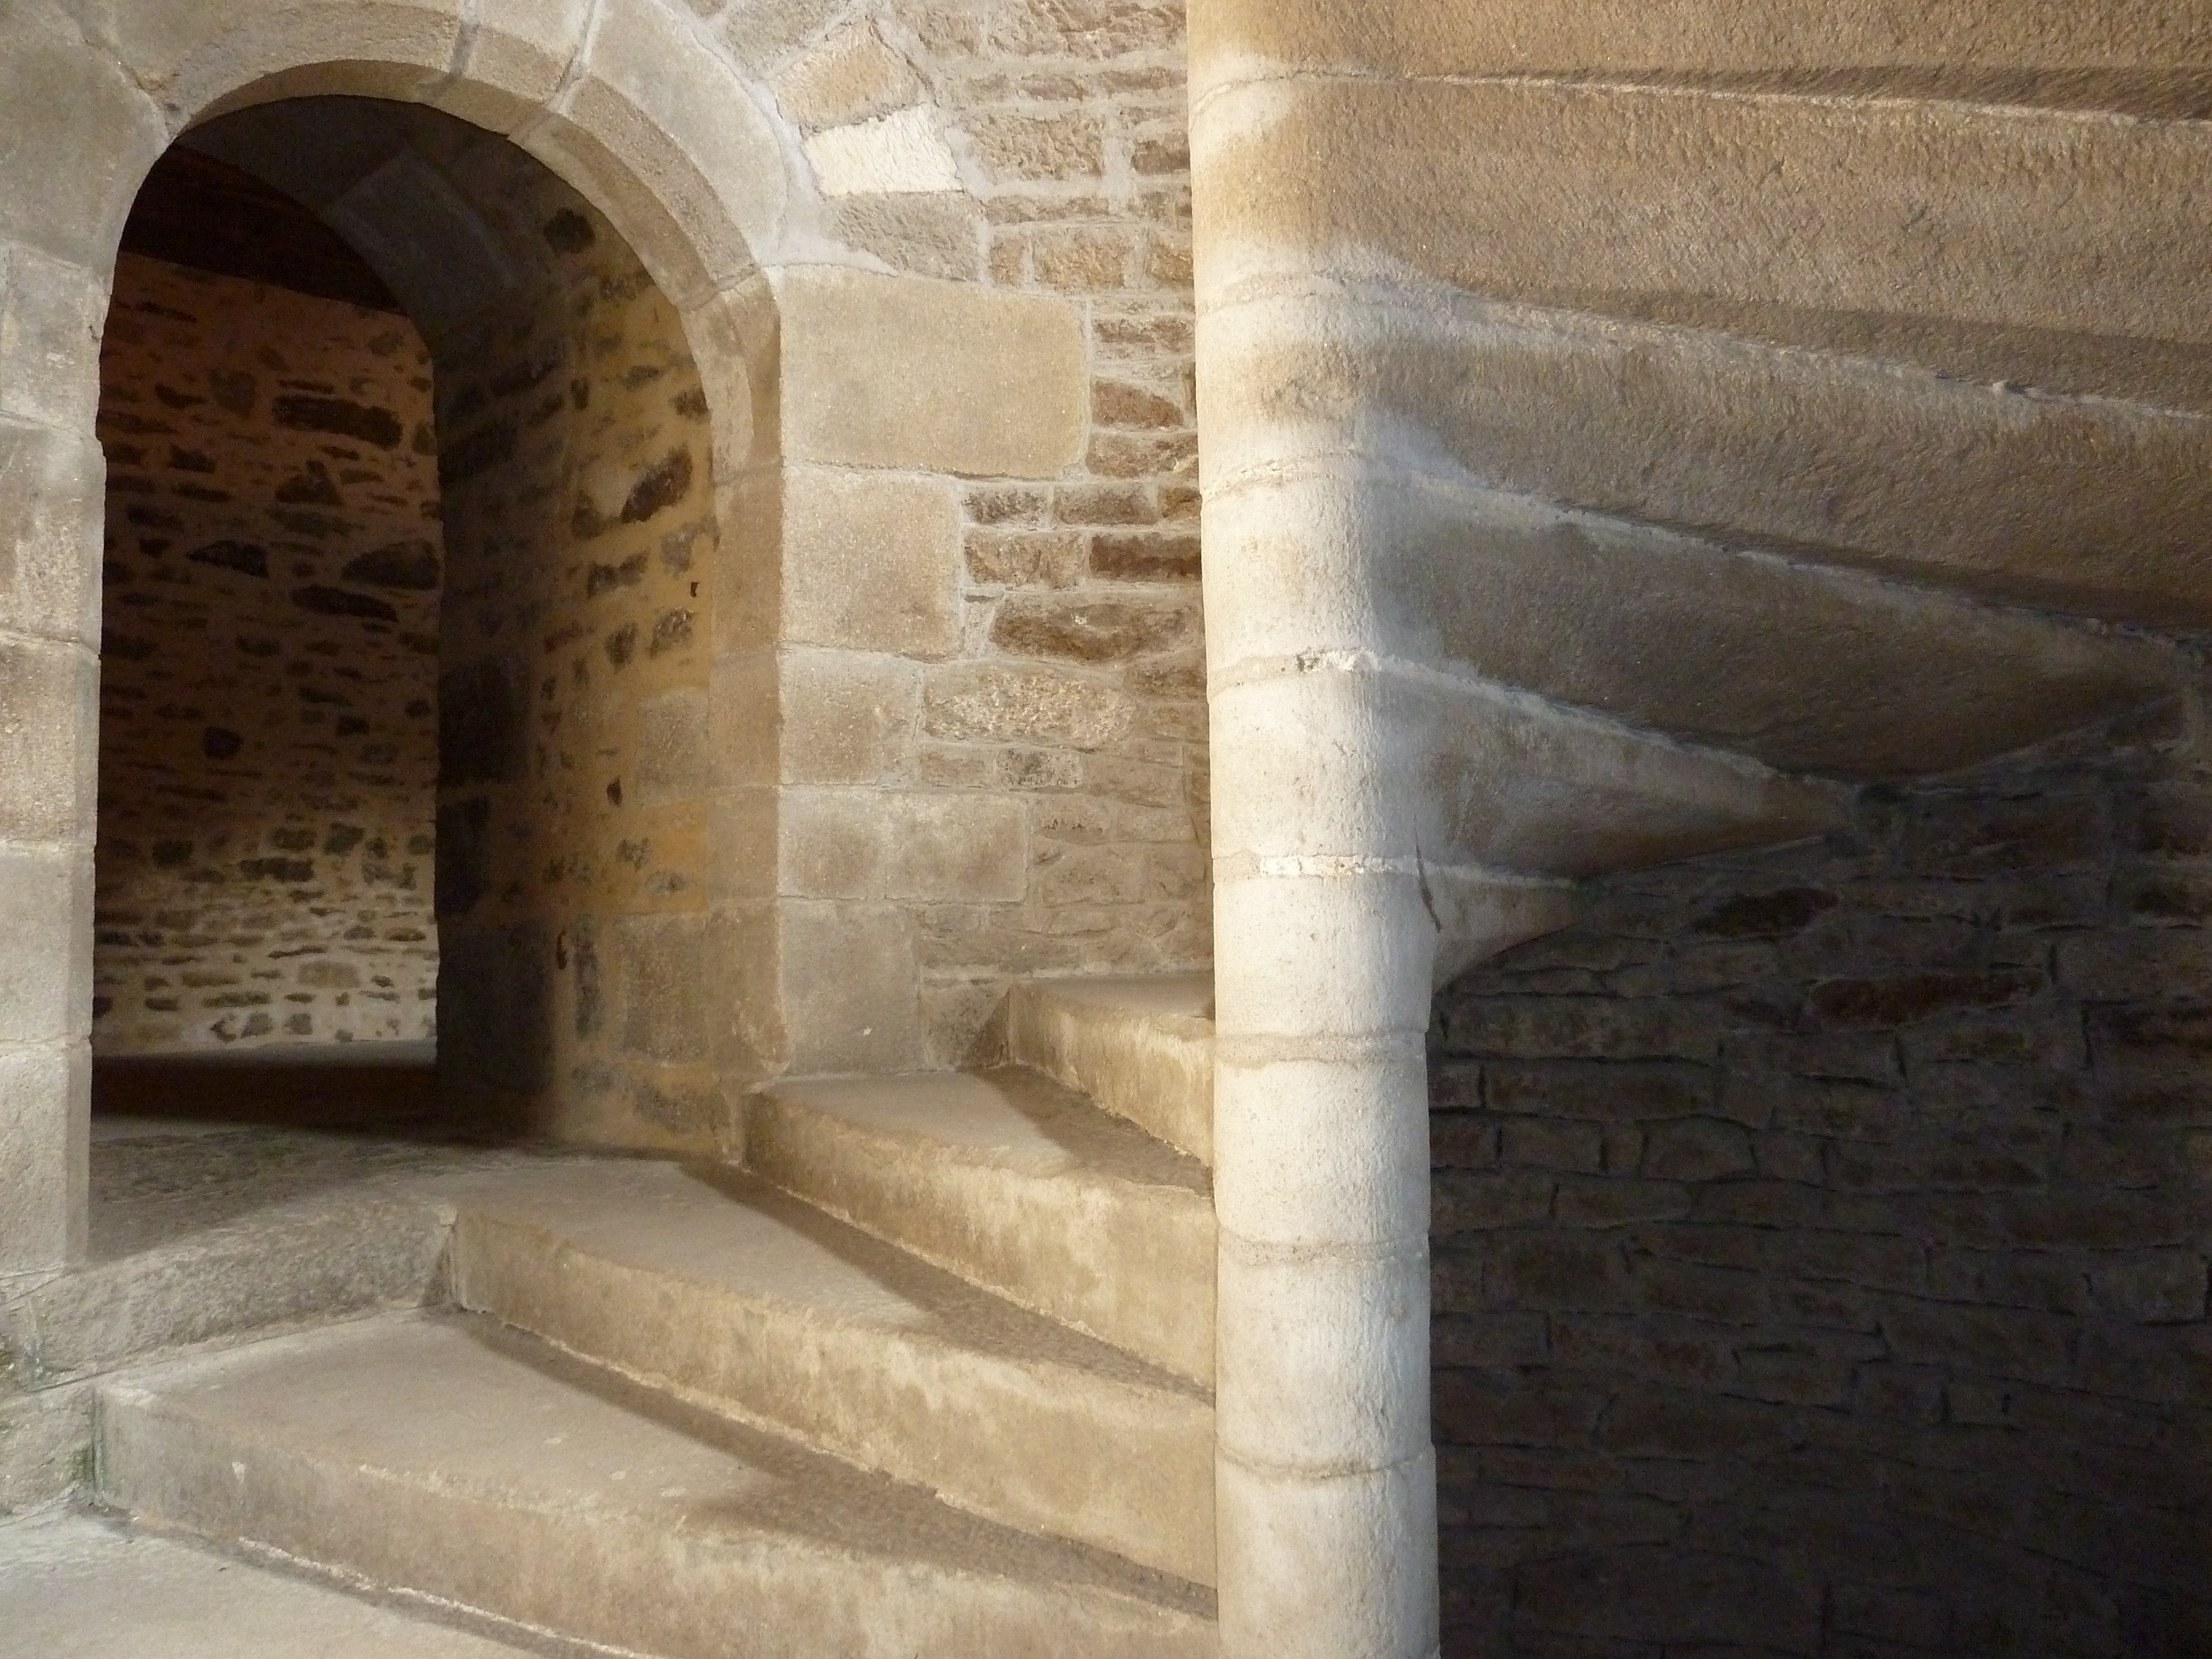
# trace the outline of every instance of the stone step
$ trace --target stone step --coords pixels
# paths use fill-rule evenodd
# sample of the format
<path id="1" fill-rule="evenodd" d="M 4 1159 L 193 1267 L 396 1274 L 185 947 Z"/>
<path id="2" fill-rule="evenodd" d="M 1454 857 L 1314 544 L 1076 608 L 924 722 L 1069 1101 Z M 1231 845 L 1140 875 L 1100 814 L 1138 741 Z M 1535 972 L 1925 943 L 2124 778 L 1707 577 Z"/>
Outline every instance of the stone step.
<path id="1" fill-rule="evenodd" d="M 1279 72 L 1422 76 L 1656 73 L 1744 77 L 1748 85 L 1771 84 L 1797 71 L 1869 94 L 1961 96 L 1923 90 L 1935 64 L 1957 81 L 2004 76 L 2004 103 L 2053 107 L 2134 107 L 2126 88 L 2177 82 L 2202 92 L 2204 70 L 2212 65 L 2212 23 L 2197 0 L 2132 0 L 2122 6 L 1898 7 L 1883 0 L 1765 0 L 1761 5 L 1718 9 L 1674 0 L 1583 0 L 1574 6 L 1534 7 L 1520 0 L 1456 0 L 1449 6 L 1361 8 L 1241 6 L 1193 33 L 1195 89 L 1264 66 Z M 1217 40 L 1237 55 L 1209 51 Z"/>
<path id="2" fill-rule="evenodd" d="M 0 1339 L 24 1379 L 52 1383 L 95 1374 L 172 1350 L 243 1339 L 276 1328 L 434 1300 L 440 1292 L 448 1213 L 429 1192 L 428 1176 L 502 1162 L 502 1155 L 344 1133 L 275 1129 L 192 1128 L 98 1121 L 90 1155 L 93 1194 L 89 1261 L 0 1307 Z"/>
<path id="3" fill-rule="evenodd" d="M 1213 1023 L 1210 974 L 1133 977 L 1032 980 L 1018 984 L 1010 994 L 1007 1012 L 1007 1051 L 1013 1062 L 1037 1071 L 1210 1166 L 1212 1158 Z"/>
<path id="4" fill-rule="evenodd" d="M 1209 1383 L 1212 1376 L 1214 1221 L 1205 1168 L 1037 1073 L 1011 1066 L 984 1073 L 796 1082 L 771 1085 L 751 1098 L 747 1118 L 747 1164 L 775 1184 L 963 1278 L 1185 1378 Z"/>
<path id="5" fill-rule="evenodd" d="M 300 1574 L 249 1563 L 198 1543 L 153 1534 L 106 1518 L 62 1511 L 0 1525 L 0 1659 L 505 1659 L 544 1650 L 539 1644 L 517 1645 L 495 1633 L 456 1627 L 425 1610 L 393 1606 Z"/>
<path id="6" fill-rule="evenodd" d="M 1200 1656 L 1212 1652 L 1210 1597 L 1175 1580 L 966 1516 L 918 1491 L 659 1395 L 482 1319 L 418 1315 L 388 1317 L 155 1369 L 102 1385 L 100 1451 L 102 1497 L 145 1521 L 257 1547 L 579 1641 L 664 1659 L 720 1659 L 736 1650 L 766 1659 L 893 1651 L 909 1656 Z"/>
<path id="7" fill-rule="evenodd" d="M 1214 848 L 1217 864 L 1241 872 L 1302 860 L 1307 848 L 1343 846 L 1357 816 L 1386 826 L 1393 842 L 1417 857 L 1433 894 L 1441 883 L 1479 890 L 1502 878 L 1573 878 L 1808 838 L 1842 825 L 1852 795 L 1841 783 L 1784 775 L 1745 755 L 1691 744 L 1495 682 L 1363 650 L 1321 650 L 1297 658 L 1258 653 L 1214 665 L 1212 699 L 1215 745 Z M 1387 742 L 1376 770 L 1338 788 L 1313 782 L 1310 757 L 1317 745 L 1375 754 L 1378 732 Z M 1568 912 L 1552 904 L 1531 931 L 1506 930 L 1522 939 L 1563 923 Z M 1406 789 L 1397 779 L 1426 779 L 1425 790 Z"/>
<path id="8" fill-rule="evenodd" d="M 1012 1526 L 1086 1543 L 1197 1583 L 1213 1579 L 1212 1410 L 1203 1391 L 928 1266 L 741 1172 L 721 1167 L 610 1161 L 526 1170 L 471 1183 L 459 1193 L 450 1267 L 456 1300 L 635 1378 L 789 1434 L 852 1462 L 929 1487 L 949 1503 Z"/>
<path id="9" fill-rule="evenodd" d="M 1286 586 L 1327 555 L 1316 495 L 1356 493 L 1362 503 L 1375 599 L 1358 621 L 1369 649 L 1535 693 L 1704 745 L 1747 755 L 1780 771 L 1859 780 L 1897 780 L 1954 771 L 2175 696 L 2184 673 L 2170 646 L 1807 559 L 1783 557 L 1491 489 L 1432 457 L 1420 469 L 1346 459 L 1277 471 L 1216 496 L 1240 501 L 1216 534 L 1226 554 L 1260 580 Z M 1292 647 L 1294 623 L 1272 607 L 1216 618 L 1212 648 L 1232 659 L 1281 656 Z"/>
<path id="10" fill-rule="evenodd" d="M 2212 220 L 2203 212 L 2198 182 L 2212 162 L 2212 124 L 1930 99 L 1849 97 L 1614 77 L 1509 75 L 1393 82 L 1345 76 L 1223 92 L 1194 136 L 1202 165 L 1224 178 L 1243 165 L 1243 153 L 1300 158 L 1262 190 L 1221 192 L 1212 230 L 1228 253 L 1209 280 L 1239 282 L 1254 263 L 1417 275 L 1462 290 L 1539 305 L 1590 307 L 1592 297 L 1686 296 L 1792 313 L 1890 315 L 2147 342 L 2212 343 L 2198 273 L 2212 262 Z M 1440 189 L 1437 158 L 1449 155 L 1458 189 Z"/>
<path id="11" fill-rule="evenodd" d="M 2212 621 L 2212 417 L 2142 399 L 2186 389 L 2144 382 L 2126 396 L 2063 396 L 2023 383 L 2040 366 L 2069 380 L 2130 379 L 2111 361 L 2054 365 L 2033 338 L 1983 337 L 1969 378 L 1910 367 L 1891 353 L 1928 355 L 1930 337 L 1967 337 L 1956 327 L 1844 329 L 1817 349 L 1746 335 L 1759 319 L 1715 314 L 1680 324 L 1498 303 L 1473 296 L 1372 292 L 1283 296 L 1225 309 L 1215 325 L 1224 352 L 1265 360 L 1267 374 L 1223 382 L 1212 394 L 1224 434 L 1209 459 L 1209 492 L 1230 496 L 1269 466 L 1339 464 L 1355 429 L 1395 427 L 1425 434 L 1419 456 L 1399 445 L 1413 472 L 1441 489 L 1486 489 L 1645 526 L 1673 526 L 1709 543 L 1859 567 L 1929 586 L 2124 623 L 2199 628 Z M 1300 388 L 1296 428 L 1272 406 L 1267 386 Z M 2191 355 L 2160 344 L 2142 349 L 2162 362 Z"/>

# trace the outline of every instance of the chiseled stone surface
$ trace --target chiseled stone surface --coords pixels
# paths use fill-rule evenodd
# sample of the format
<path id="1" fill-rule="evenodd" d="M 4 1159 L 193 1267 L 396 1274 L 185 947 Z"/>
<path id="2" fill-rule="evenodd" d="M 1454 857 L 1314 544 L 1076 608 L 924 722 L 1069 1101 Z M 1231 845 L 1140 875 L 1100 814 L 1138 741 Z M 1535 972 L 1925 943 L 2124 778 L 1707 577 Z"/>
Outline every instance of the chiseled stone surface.
<path id="1" fill-rule="evenodd" d="M 1617 1659 L 1681 1645 L 1813 1655 L 1910 1650 L 2103 1655 L 2192 1652 L 2212 1634 L 2212 1607 L 2191 1563 L 2212 1486 L 2203 1455 L 2212 1101 L 2202 1076 L 2212 987 L 2203 963 L 2212 781 L 2202 750 L 2170 729 L 2100 734 L 2069 751 L 1864 804 L 1850 830 L 1799 849 L 1706 861 L 1600 884 L 1588 920 L 1477 969 L 1443 994 L 1431 1034 L 1437 1411 L 1449 1653 L 1568 1651 Z"/>
<path id="2" fill-rule="evenodd" d="M 103 343 L 100 432 L 109 465 L 100 700 L 95 1046 L 103 1054 L 139 1054 L 315 1040 L 419 1040 L 434 1033 L 437 954 L 431 910 L 438 615 L 443 570 L 428 354 L 405 318 L 125 254 Z"/>

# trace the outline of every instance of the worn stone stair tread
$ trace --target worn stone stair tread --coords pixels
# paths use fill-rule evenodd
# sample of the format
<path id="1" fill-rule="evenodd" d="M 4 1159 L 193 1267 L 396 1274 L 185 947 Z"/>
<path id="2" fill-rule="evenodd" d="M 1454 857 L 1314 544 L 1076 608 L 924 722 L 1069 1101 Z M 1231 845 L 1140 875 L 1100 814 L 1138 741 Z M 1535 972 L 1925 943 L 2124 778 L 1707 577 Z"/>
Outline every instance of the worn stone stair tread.
<path id="1" fill-rule="evenodd" d="M 2066 111 L 1828 95 L 1514 76 L 1396 82 L 1353 76 L 1303 82 L 1292 99 L 1271 82 L 1266 143 L 1301 155 L 1296 189 L 1246 192 L 1227 203 L 1214 231 L 1231 247 L 1267 246 L 1285 260 L 1324 235 L 1335 248 L 1359 250 L 1368 267 L 1419 271 L 1466 289 L 1544 302 L 1574 295 L 1653 292 L 1758 298 L 1802 307 L 1961 317 L 1978 323 L 2201 342 L 2207 337 L 2191 295 L 2208 231 L 2189 204 L 2212 138 L 2204 122 L 2113 118 Z M 1437 191 L 1432 158 L 1449 154 L 1468 189 Z M 2110 249 L 2137 248 L 2124 284 L 2110 280 Z M 1896 203 L 1913 202 L 1912 234 L 1902 234 Z"/>
<path id="2" fill-rule="evenodd" d="M 1783 773 L 1884 781 L 1948 772 L 2174 696 L 2183 670 L 2170 647 L 1824 560 L 1791 557 L 1488 488 L 1434 456 L 1419 467 L 1316 460 L 1314 471 L 1366 496 L 1383 581 L 1365 626 L 1373 647 L 1705 745 L 1745 755 Z M 1260 567 L 1302 556 L 1294 532 L 1269 536 L 1311 502 L 1288 490 L 1252 512 L 1236 544 Z M 1280 656 L 1291 623 L 1264 614 L 1237 630 L 1218 629 L 1219 649 Z"/>
<path id="3" fill-rule="evenodd" d="M 1210 1597 L 1194 1586 L 963 1515 L 918 1490 L 671 1399 L 479 1317 L 398 1315 L 157 1368 L 102 1385 L 100 1452 L 103 1496 L 153 1522 L 248 1543 L 566 1637 L 670 1659 L 721 1659 L 740 1632 L 749 1655 L 867 1654 L 890 1631 L 903 1654 L 1200 1654 L 1211 1651 Z"/>
<path id="4" fill-rule="evenodd" d="M 929 1486 L 949 1502 L 1006 1523 L 1087 1543 L 1196 1583 L 1212 1577 L 1212 1411 L 1204 1390 L 1121 1351 L 991 1295 L 730 1166 L 610 1160 L 526 1170 L 470 1182 L 458 1189 L 451 1274 L 458 1301 L 644 1381 L 772 1426 L 859 1464 Z"/>
<path id="5" fill-rule="evenodd" d="M 1587 295 L 1547 306 L 1452 290 L 1376 288 L 1249 305 L 1221 325 L 1240 344 L 1286 356 L 1316 414 L 1318 442 L 1352 410 L 1384 405 L 1430 433 L 1449 470 L 1493 489 L 1742 547 L 1869 568 L 2009 602 L 2153 626 L 2202 625 L 2212 612 L 2202 551 L 2212 422 L 2186 404 L 2212 401 L 2212 348 L 2141 342 L 2133 354 L 2066 336 L 1923 318 L 1911 325 L 1844 314 L 1658 305 L 1637 295 Z M 1295 463 L 1290 447 L 1256 421 L 1245 441 L 1225 438 L 1216 464 L 1222 481 Z M 2149 370 L 2169 356 L 2195 363 L 2203 387 Z M 1899 456 L 1943 454 L 1941 468 L 1900 465 Z"/>
<path id="6" fill-rule="evenodd" d="M 150 1534 L 105 1517 L 63 1510 L 0 1526 L 0 1659 L 499 1659 L 544 1650 L 535 1644 L 518 1645 L 295 1573 L 259 1565 L 192 1541 Z"/>
<path id="7" fill-rule="evenodd" d="M 1204 1383 L 1212 1378 L 1213 1219 L 1207 1173 L 1200 1164 L 1036 1073 L 1009 1066 L 984 1072 L 775 1084 L 754 1096 L 747 1117 L 747 1164 L 775 1184 L 955 1273 L 1182 1376 Z"/>
<path id="8" fill-rule="evenodd" d="M 1037 1071 L 1206 1164 L 1212 1159 L 1212 976 L 1202 974 L 1030 980 L 1018 984 L 1010 994 L 1007 1016 L 1009 1058 Z"/>
<path id="9" fill-rule="evenodd" d="M 100 1138 L 92 1148 L 94 1260 L 38 1287 L 0 1312 L 0 1340 L 46 1381 L 80 1376 L 173 1350 L 311 1320 L 421 1304 L 436 1291 L 449 1215 L 428 1191 L 439 1174 L 513 1164 L 515 1155 L 349 1134 L 249 1128 Z"/>

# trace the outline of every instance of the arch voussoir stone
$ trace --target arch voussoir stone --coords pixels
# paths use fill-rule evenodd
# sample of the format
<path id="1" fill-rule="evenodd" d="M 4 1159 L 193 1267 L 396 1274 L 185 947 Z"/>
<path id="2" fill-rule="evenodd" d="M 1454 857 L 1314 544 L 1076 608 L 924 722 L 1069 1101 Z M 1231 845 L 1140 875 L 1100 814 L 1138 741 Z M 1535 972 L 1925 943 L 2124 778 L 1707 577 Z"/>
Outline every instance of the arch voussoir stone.
<path id="1" fill-rule="evenodd" d="M 410 100 L 422 97 L 450 71 L 462 34 L 461 0 L 73 0 L 88 35 L 106 46 L 134 81 L 159 103 L 173 131 L 231 107 L 284 97 L 332 93 Z"/>

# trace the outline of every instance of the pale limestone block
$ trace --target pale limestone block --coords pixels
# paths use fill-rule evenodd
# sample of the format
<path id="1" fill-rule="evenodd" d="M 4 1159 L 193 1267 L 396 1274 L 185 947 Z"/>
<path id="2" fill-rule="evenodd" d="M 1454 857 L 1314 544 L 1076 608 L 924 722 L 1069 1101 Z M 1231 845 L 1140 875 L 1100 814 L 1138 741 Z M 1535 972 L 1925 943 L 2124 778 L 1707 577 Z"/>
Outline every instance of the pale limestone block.
<path id="1" fill-rule="evenodd" d="M 0 627 L 96 647 L 100 631 L 100 529 L 104 507 L 105 460 L 96 442 L 0 418 Z"/>
<path id="2" fill-rule="evenodd" d="M 94 817 L 99 726 L 97 660 L 87 647 L 53 641 L 0 638 L 0 840 L 37 842 L 91 840 Z"/>
<path id="3" fill-rule="evenodd" d="M 924 727 L 929 736 L 951 742 L 1024 742 L 1097 751 L 1113 746 L 1129 732 L 1136 719 L 1136 703 L 1115 687 L 1072 672 L 961 662 L 933 671 L 925 683 Z"/>
<path id="4" fill-rule="evenodd" d="M 799 267 L 780 273 L 776 285 L 782 308 L 783 436 L 786 453 L 793 459 L 994 477 L 1053 477 L 1080 459 L 1086 435 L 1089 391 L 1084 333 L 1078 309 L 1060 299 L 832 267 Z"/>
<path id="5" fill-rule="evenodd" d="M 134 79 L 151 92 L 167 112 L 173 130 L 232 108 L 285 97 L 344 94 L 410 100 L 426 95 L 446 75 L 459 40 L 461 0 L 80 0 L 90 31 L 110 44 Z"/>
<path id="6" fill-rule="evenodd" d="M 1437 928 L 1421 903 L 1416 878 L 1411 872 L 1218 877 L 1214 896 L 1219 1066 L 1279 1058 L 1328 1057 L 1293 1045 L 1339 1045 L 1346 1059 L 1370 1038 L 1417 1036 L 1426 1030 Z"/>
<path id="7" fill-rule="evenodd" d="M 721 789 L 753 789 L 772 785 L 777 781 L 781 726 L 788 717 L 783 680 L 786 672 L 774 650 L 757 647 L 716 656 L 712 669 L 705 747 L 714 786 Z"/>
<path id="8" fill-rule="evenodd" d="M 933 108 L 919 106 L 872 120 L 830 130 L 808 137 L 804 146 L 823 196 L 832 198 L 872 194 L 920 194 L 958 191 L 962 183 L 951 150 L 937 125 Z"/>
<path id="9" fill-rule="evenodd" d="M 922 674 L 915 664 L 896 657 L 840 652 L 792 651 L 781 657 L 783 720 L 781 780 L 793 785 L 845 785 L 896 782 L 908 776 L 915 767 Z"/>
<path id="10" fill-rule="evenodd" d="M 958 506 L 952 488 L 945 483 L 807 470 L 788 474 L 785 498 L 785 638 L 792 643 L 883 652 L 926 659 L 950 656 L 961 646 L 959 592 L 962 538 Z"/>
<path id="11" fill-rule="evenodd" d="M 0 23 L 0 111 L 5 111 L 7 187 L 0 192 L 0 240 L 35 246 L 60 260 L 100 272 L 111 268 L 124 222 L 143 179 L 167 143 L 167 133 L 158 110 L 105 52 L 90 45 L 58 8 L 41 0 L 15 0 Z"/>
<path id="12" fill-rule="evenodd" d="M 634 775 L 645 804 L 705 795 L 714 782 L 713 756 L 709 747 L 709 694 L 703 690 L 687 687 L 665 693 L 640 704 L 638 733 L 635 748 Z"/>
<path id="13" fill-rule="evenodd" d="M 906 59 L 885 43 L 872 24 L 860 23 L 837 31 L 778 74 L 769 84 L 786 112 L 800 129 L 811 132 L 861 121 L 921 102 L 926 94 L 922 82 Z"/>
<path id="14" fill-rule="evenodd" d="M 985 795 L 793 788 L 785 791 L 781 826 L 783 890 L 805 898 L 981 903 L 1018 902 L 1025 890 L 1028 863 L 1028 814 L 1020 800 Z"/>
<path id="15" fill-rule="evenodd" d="M 672 300 L 683 308 L 743 278 L 781 238 L 792 188 L 789 164 L 758 94 L 672 9 L 656 0 L 603 0 L 581 67 L 547 121 L 526 130 L 520 142 L 587 194 L 623 234 Z"/>
<path id="16" fill-rule="evenodd" d="M 1219 1518 L 1219 1617 L 1221 1659 L 1434 1659 L 1439 1642 L 1434 1454 L 1429 1453 L 1394 1468 L 1316 1479 L 1222 1457 L 1216 1468 Z"/>
<path id="17" fill-rule="evenodd" d="M 92 268 L 64 262 L 22 244 L 0 242 L 0 415 L 90 438 L 99 400 L 98 352 L 109 299 L 106 281 Z"/>
<path id="18" fill-rule="evenodd" d="M 1282 1249 L 1253 1244 L 1223 1231 L 1218 1265 L 1218 1324 L 1216 1383 L 1221 1450 L 1236 1461 L 1316 1478 L 1346 1469 L 1388 1468 L 1421 1455 L 1430 1443 L 1430 1262 L 1424 1229 L 1394 1249 Z"/>
<path id="19" fill-rule="evenodd" d="M 81 1258 L 84 1251 L 90 1080 L 89 1051 L 82 1041 L 0 1050 L 0 1284 L 11 1276 L 56 1272 Z"/>
<path id="20" fill-rule="evenodd" d="M 779 429 L 775 363 L 778 327 L 774 293 L 764 277 L 757 277 L 708 296 L 684 310 L 682 318 L 686 343 L 697 366 L 711 414 L 713 477 L 719 485 L 732 485 L 747 477 L 754 469 L 771 460 Z"/>
<path id="21" fill-rule="evenodd" d="M 786 485 L 780 471 L 758 471 L 717 489 L 715 496 L 718 533 L 714 556 L 712 633 L 715 652 L 725 655 L 774 649 L 781 638 L 785 574 L 783 556 Z"/>
<path id="22" fill-rule="evenodd" d="M 1403 1032 L 1393 1039 L 1376 1039 L 1364 1054 L 1323 1060 L 1222 1059 L 1217 1065 L 1213 1122 L 1216 1211 L 1223 1228 L 1254 1243 L 1288 1249 L 1397 1245 L 1426 1237 L 1430 1176 L 1425 1054 L 1421 1035 Z"/>
<path id="23" fill-rule="evenodd" d="M 440 108 L 496 132 L 513 132 L 556 93 L 582 46 L 593 8 L 592 0 L 477 0 L 475 21 L 458 75 L 433 100 Z"/>
<path id="24" fill-rule="evenodd" d="M 781 907 L 781 997 L 788 1036 L 790 1071 L 796 1075 L 896 1072 L 920 1066 L 925 1051 L 919 994 L 919 969 L 910 911 L 903 906 L 850 902 L 788 901 Z"/>
<path id="25" fill-rule="evenodd" d="M 773 899 L 778 890 L 778 827 L 781 793 L 769 786 L 726 788 L 716 793 L 710 809 L 711 836 L 710 901 L 719 908 Z"/>

